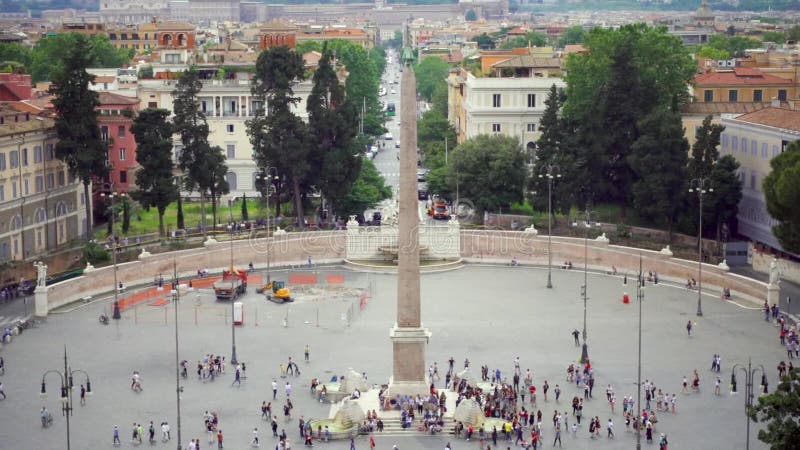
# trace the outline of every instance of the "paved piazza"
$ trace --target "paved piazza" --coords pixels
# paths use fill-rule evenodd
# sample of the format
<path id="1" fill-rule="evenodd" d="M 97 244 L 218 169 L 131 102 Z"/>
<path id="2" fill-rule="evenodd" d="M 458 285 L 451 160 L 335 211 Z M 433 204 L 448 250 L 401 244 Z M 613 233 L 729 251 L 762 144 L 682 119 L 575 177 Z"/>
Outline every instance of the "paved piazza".
<path id="1" fill-rule="evenodd" d="M 343 275 L 346 289 L 284 305 L 268 303 L 252 289 L 245 299 L 245 324 L 236 330 L 238 357 L 247 364 L 246 379 L 240 387 L 232 386 L 233 369 L 213 382 L 202 383 L 194 374 L 195 362 L 208 352 L 231 357 L 230 305 L 216 302 L 210 294 L 191 293 L 181 299 L 179 311 L 180 358 L 190 361 L 189 379 L 180 381 L 185 388 L 181 401 L 183 442 L 198 437 L 208 449 L 202 416 L 204 411 L 218 411 L 226 448 L 247 449 L 253 428 L 258 426 L 264 449 L 276 447 L 267 423 L 260 420 L 260 403 L 271 398 L 271 380 L 279 377 L 279 364 L 291 357 L 299 363 L 302 375 L 293 379 L 294 420 L 287 424 L 280 418 L 285 398 L 282 387 L 272 409 L 298 449 L 297 417 L 328 417 L 330 407 L 313 401 L 307 390 L 312 376 L 325 380 L 350 368 L 366 372 L 370 381 L 384 384 L 392 372 L 389 330 L 395 320 L 396 276 L 359 273 L 333 266 L 316 268 L 320 276 Z M 123 448 L 130 447 L 131 424 L 168 421 L 176 438 L 174 326 L 173 305 L 157 306 L 144 305 L 124 312 L 122 320 L 103 327 L 97 320 L 100 311 L 109 311 L 110 301 L 99 301 L 50 316 L 38 329 L 29 330 L 1 351 L 8 369 L 2 378 L 8 398 L 0 402 L 0 449 L 66 449 L 65 421 L 60 411 L 57 375 L 47 376 L 48 400 L 39 399 L 41 373 L 49 369 L 63 370 L 64 343 L 68 349 L 70 366 L 90 373 L 94 394 L 80 407 L 77 389 L 71 425 L 72 449 L 111 448 L 113 425 L 120 425 Z M 423 323 L 433 334 L 427 349 L 428 364 L 436 361 L 444 369 L 451 354 L 460 370 L 466 356 L 477 373 L 483 363 L 510 376 L 515 356 L 520 356 L 522 370 L 532 368 L 536 387 L 546 381 L 563 386 L 561 403 L 544 402 L 540 390 L 538 407 L 543 411 L 545 448 L 552 446 L 552 410 L 571 411 L 570 400 L 579 391 L 565 382 L 565 368 L 579 357 L 580 348 L 574 346 L 571 330 L 582 328 L 581 271 L 553 269 L 554 290 L 545 289 L 546 268 L 471 265 L 454 271 L 421 275 Z M 678 393 L 677 414 L 660 413 L 656 431 L 668 433 L 671 449 L 744 449 L 745 420 L 742 395 L 727 395 L 731 365 L 749 358 L 767 368 L 771 391 L 777 385 L 775 366 L 785 356 L 777 340 L 777 328 L 763 321 L 763 315 L 751 304 L 724 303 L 712 296 L 704 296 L 704 317 L 696 318 L 696 293 L 664 282 L 656 286 L 648 285 L 643 310 L 643 376 L 665 391 Z M 622 396 L 636 394 L 637 311 L 634 282 L 623 286 L 620 278 L 599 274 L 589 274 L 588 349 L 597 374 L 594 398 L 585 405 L 584 417 L 598 416 L 604 426 L 613 417 L 617 438 L 589 440 L 586 422 L 575 437 L 563 432 L 563 448 L 635 449 L 635 434 L 626 432 L 621 411 Z M 476 442 L 454 441 L 451 436 L 376 436 L 377 449 L 442 449 L 448 440 L 454 449 L 479 448 Z M 723 396 L 714 396 L 710 363 L 714 352 L 722 355 Z M 702 378 L 700 394 L 679 394 L 682 376 L 690 377 L 695 368 Z M 612 416 L 603 391 L 610 382 L 617 395 L 617 413 Z M 53 413 L 55 425 L 43 430 L 38 411 L 44 404 Z M 137 394 L 129 388 L 133 370 L 140 371 L 144 390 Z M 373 294 L 363 311 L 358 306 L 358 290 L 372 287 Z M 344 450 L 350 445 L 341 441 L 316 446 Z M 756 428 L 752 426 L 751 449 L 767 448 L 755 439 Z M 692 337 L 686 337 L 686 320 L 697 321 Z M 310 363 L 302 363 L 305 344 L 311 347 Z M 631 295 L 631 304 L 621 304 L 623 290 Z M 364 436 L 357 440 L 357 449 L 369 448 Z M 175 449 L 175 443 L 157 443 L 154 447 Z M 286 272 L 274 271 L 273 278 L 286 279 Z M 744 388 L 743 375 L 737 374 L 739 385 Z M 75 385 L 84 381 L 76 374 Z"/>

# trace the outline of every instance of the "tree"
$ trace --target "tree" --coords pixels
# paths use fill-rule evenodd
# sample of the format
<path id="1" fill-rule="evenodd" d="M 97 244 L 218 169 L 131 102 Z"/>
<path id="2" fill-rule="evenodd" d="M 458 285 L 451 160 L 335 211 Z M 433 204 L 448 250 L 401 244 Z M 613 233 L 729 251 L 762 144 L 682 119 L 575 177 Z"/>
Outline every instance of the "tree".
<path id="1" fill-rule="evenodd" d="M 28 68 L 31 58 L 31 50 L 30 48 L 17 43 L 0 43 L 0 65 L 4 67 L 13 62 L 19 63 Z"/>
<path id="2" fill-rule="evenodd" d="M 334 211 L 349 192 L 359 173 L 362 160 L 359 156 L 360 148 L 356 139 L 357 129 L 357 121 L 356 106 L 350 99 L 346 99 L 344 87 L 340 84 L 332 63 L 332 52 L 325 46 L 322 56 L 313 77 L 313 87 L 307 101 L 307 108 L 310 128 L 316 131 L 309 136 L 314 171 L 317 175 L 315 183 L 323 195 L 333 206 Z"/>
<path id="3" fill-rule="evenodd" d="M 472 200 L 479 216 L 489 209 L 508 208 L 511 204 L 522 200 L 527 175 L 526 158 L 517 139 L 502 135 L 479 135 L 460 144 L 452 153 L 453 163 L 448 165 L 447 180 L 452 189 L 458 183 L 461 197 Z"/>
<path id="4" fill-rule="evenodd" d="M 303 211 L 301 186 L 305 183 L 310 167 L 308 160 L 309 151 L 307 125 L 290 110 L 299 100 L 294 94 L 292 86 L 294 82 L 304 79 L 305 71 L 302 57 L 288 47 L 280 46 L 270 48 L 259 55 L 256 63 L 255 76 L 253 80 L 252 93 L 261 104 L 269 106 L 269 112 L 262 108 L 255 112 L 255 117 L 247 122 L 248 130 L 256 164 L 262 170 L 268 166 L 273 165 L 290 180 L 298 226 L 303 227 Z"/>
<path id="5" fill-rule="evenodd" d="M 549 37 L 544 33 L 532 31 L 527 33 L 523 36 L 516 36 L 504 42 L 500 47 L 504 49 L 519 48 L 529 47 L 531 46 L 536 47 L 547 46 L 550 42 Z"/>
<path id="6" fill-rule="evenodd" d="M 479 49 L 495 49 L 495 41 L 485 32 L 480 35 L 474 36 L 470 41 L 476 42 Z"/>
<path id="7" fill-rule="evenodd" d="M 465 20 L 469 22 L 478 20 L 477 19 L 477 14 L 474 9 L 470 9 L 466 11 L 465 16 Z"/>
<path id="8" fill-rule="evenodd" d="M 87 37 L 78 33 L 63 33 L 58 35 L 47 36 L 39 40 L 30 52 L 30 60 L 26 67 L 27 71 L 31 74 L 33 82 L 51 80 L 54 73 L 59 70 L 59 65 L 64 54 L 75 45 L 78 36 L 88 41 L 85 57 L 88 62 L 87 67 L 96 68 L 116 68 L 127 64 L 132 56 L 129 49 L 116 49 L 110 42 L 107 36 L 99 35 Z"/>
<path id="9" fill-rule="evenodd" d="M 182 198 L 179 194 L 177 197 L 177 215 L 176 219 L 177 225 L 177 229 L 180 230 L 185 229 L 185 223 L 183 209 Z"/>
<path id="10" fill-rule="evenodd" d="M 384 179 L 371 160 L 364 159 L 357 178 L 353 184 L 350 191 L 340 204 L 338 210 L 343 215 L 356 215 L 361 214 L 367 209 L 372 208 L 380 202 L 391 197 L 392 193 L 391 187 L 386 185 Z"/>
<path id="11" fill-rule="evenodd" d="M 137 144 L 136 160 L 140 167 L 136 174 L 135 178 L 138 189 L 130 193 L 132 197 L 138 201 L 146 211 L 152 206 L 157 209 L 159 221 L 159 236 L 165 235 L 163 216 L 169 204 L 179 198 L 179 192 L 174 180 L 171 154 L 173 129 L 168 119 L 170 112 L 163 109 L 147 109 L 140 112 L 135 119 L 131 129 Z"/>
<path id="12" fill-rule="evenodd" d="M 771 171 L 764 180 L 762 185 L 766 201 L 767 209 L 772 218 L 780 222 L 771 229 L 785 251 L 796 253 L 800 253 L 800 208 L 796 207 L 800 204 L 800 141 L 794 141 L 788 145 L 785 151 L 770 161 Z"/>
<path id="13" fill-rule="evenodd" d="M 586 31 L 583 27 L 579 25 L 575 25 L 568 28 L 562 34 L 559 38 L 557 42 L 557 47 L 562 48 L 567 45 L 580 44 L 584 41 L 586 35 Z"/>
<path id="14" fill-rule="evenodd" d="M 683 199 L 685 195 L 687 156 L 689 145 L 684 136 L 684 131 L 680 114 L 667 109 L 657 109 L 641 120 L 638 126 L 642 135 L 633 143 L 630 164 L 637 179 L 632 185 L 633 205 L 639 214 L 646 218 L 666 224 L 671 242 L 674 223 L 684 204 Z"/>
<path id="15" fill-rule="evenodd" d="M 738 205 L 742 197 L 742 181 L 738 174 L 740 165 L 733 155 L 725 155 L 717 160 L 712 169 L 709 177 L 713 191 L 706 194 L 704 209 L 704 223 L 715 224 L 717 244 L 721 241 L 723 227 L 731 229 L 738 212 Z"/>
<path id="16" fill-rule="evenodd" d="M 173 131 L 180 136 L 182 148 L 178 155 L 178 165 L 184 174 L 183 180 L 186 190 L 199 192 L 201 197 L 201 215 L 204 224 L 205 215 L 204 202 L 206 194 L 212 194 L 212 210 L 214 214 L 214 223 L 216 224 L 216 194 L 227 192 L 227 183 L 220 183 L 219 176 L 223 177 L 227 172 L 224 156 L 220 147 L 211 147 L 208 141 L 209 128 L 204 113 L 200 110 L 199 93 L 203 89 L 196 68 L 193 66 L 182 73 L 173 92 Z"/>
<path id="17" fill-rule="evenodd" d="M 49 92 L 54 95 L 52 103 L 56 112 L 55 128 L 58 138 L 55 148 L 56 157 L 66 164 L 71 174 L 80 178 L 84 186 L 84 199 L 90 199 L 89 186 L 95 178 L 105 178 L 108 170 L 106 166 L 107 154 L 107 146 L 101 137 L 98 125 L 96 108 L 99 104 L 97 92 L 89 90 L 89 84 L 95 77 L 86 72 L 89 62 L 88 58 L 89 42 L 85 36 L 76 36 L 74 47 L 68 48 L 54 76 Z M 92 215 L 87 213 L 86 239 L 90 240 L 92 232 Z"/>
<path id="18" fill-rule="evenodd" d="M 783 377 L 773 393 L 758 397 L 757 403 L 747 413 L 753 421 L 766 423 L 766 429 L 758 430 L 758 439 L 769 445 L 771 450 L 787 450 L 795 448 L 800 437 L 800 426 L 798 422 L 800 407 L 800 369 L 795 368 Z"/>
<path id="19" fill-rule="evenodd" d="M 538 127 L 541 134 L 536 143 L 536 151 L 533 175 L 529 181 L 529 190 L 538 193 L 533 199 L 534 205 L 539 208 L 547 208 L 548 197 L 547 199 L 548 179 L 538 177 L 545 171 L 544 167 L 548 164 L 554 164 L 559 167 L 558 172 L 562 176 L 572 170 L 572 165 L 566 163 L 564 151 L 566 138 L 564 126 L 559 114 L 564 99 L 564 91 L 553 84 L 545 101 L 545 109 L 539 122 Z M 553 197 L 553 208 L 558 210 L 559 198 L 565 198 L 561 195 L 562 185 L 561 180 L 553 186 L 557 192 Z"/>
<path id="20" fill-rule="evenodd" d="M 713 35 L 709 38 L 708 45 L 719 50 L 724 50 L 734 57 L 744 57 L 746 49 L 760 48 L 761 46 L 759 42 L 753 39 L 740 36 L 735 36 Z"/>
<path id="21" fill-rule="evenodd" d="M 706 44 L 700 45 L 695 48 L 695 53 L 697 56 L 707 58 L 713 60 L 725 60 L 730 58 L 730 53 L 726 50 L 716 48 Z"/>
<path id="22" fill-rule="evenodd" d="M 130 228 L 130 219 L 132 212 L 133 206 L 129 197 L 125 196 L 120 200 L 123 218 L 122 225 L 122 233 L 127 234 Z"/>
<path id="23" fill-rule="evenodd" d="M 718 147 L 720 143 L 720 136 L 725 127 L 720 124 L 712 124 L 713 117 L 710 115 L 705 117 L 701 125 L 696 132 L 696 140 L 692 147 L 691 158 L 689 162 L 689 174 L 690 178 L 706 177 L 710 175 L 714 164 L 719 157 Z"/>
<path id="24" fill-rule="evenodd" d="M 414 71 L 416 77 L 417 91 L 422 99 L 430 102 L 437 87 L 440 86 L 446 87 L 446 80 L 450 66 L 445 61 L 440 58 L 434 56 L 425 58 L 422 62 L 415 66 Z"/>
<path id="25" fill-rule="evenodd" d="M 762 34 L 762 42 L 771 42 L 779 44 L 783 44 L 786 40 L 786 34 L 782 32 L 772 31 L 763 31 Z"/>
<path id="26" fill-rule="evenodd" d="M 243 193 L 242 197 L 241 214 L 241 220 L 245 222 L 249 220 L 248 209 L 247 202 L 246 193 Z"/>

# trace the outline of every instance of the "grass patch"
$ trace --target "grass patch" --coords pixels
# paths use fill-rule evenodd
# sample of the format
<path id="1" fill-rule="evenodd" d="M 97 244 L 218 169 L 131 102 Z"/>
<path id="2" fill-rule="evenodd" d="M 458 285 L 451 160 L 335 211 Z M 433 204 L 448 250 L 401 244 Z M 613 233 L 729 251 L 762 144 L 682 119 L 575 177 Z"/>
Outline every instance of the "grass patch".
<path id="1" fill-rule="evenodd" d="M 133 236 L 154 233 L 158 233 L 158 212 L 156 208 L 150 208 L 149 210 L 139 209 L 132 214 L 128 233 L 122 233 L 122 222 L 121 212 L 115 223 L 115 231 L 117 235 L 122 236 L 129 235 Z M 202 216 L 200 202 L 183 202 L 184 221 L 187 228 L 194 229 L 201 222 Z M 217 222 L 226 223 L 230 220 L 232 211 L 234 221 L 242 221 L 241 210 L 242 199 L 238 199 L 230 209 L 226 202 L 217 208 Z M 247 199 L 247 205 L 249 220 L 265 217 L 266 208 L 259 198 Z M 168 231 L 177 229 L 177 202 L 168 205 L 164 215 L 164 229 Z M 210 204 L 206 201 L 205 208 L 206 226 L 211 227 L 213 220 L 212 209 Z M 102 240 L 107 237 L 107 225 L 96 228 L 94 235 L 95 239 Z"/>

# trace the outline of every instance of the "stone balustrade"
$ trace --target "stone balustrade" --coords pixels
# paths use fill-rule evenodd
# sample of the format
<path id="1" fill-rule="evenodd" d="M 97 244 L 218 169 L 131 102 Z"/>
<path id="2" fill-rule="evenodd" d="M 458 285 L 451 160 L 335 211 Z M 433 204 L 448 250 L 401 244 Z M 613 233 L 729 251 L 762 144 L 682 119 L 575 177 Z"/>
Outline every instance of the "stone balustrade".
<path id="1" fill-rule="evenodd" d="M 559 266 L 565 261 L 571 261 L 576 268 L 583 264 L 584 249 L 588 256 L 588 265 L 593 270 L 610 271 L 614 265 L 619 273 L 635 277 L 641 254 L 644 270 L 657 272 L 661 279 L 683 282 L 688 278 L 697 278 L 697 262 L 673 258 L 662 252 L 613 245 L 605 241 L 552 236 L 553 266 Z M 231 260 L 231 244 L 224 241 L 201 248 L 154 254 L 134 262 L 117 265 L 118 280 L 129 286 L 151 282 L 161 274 L 167 282 L 172 276 L 174 263 L 180 276 L 192 276 L 203 267 L 214 273 L 228 267 Z M 548 236 L 523 232 L 480 230 L 460 230 L 460 256 L 467 261 L 507 263 L 513 258 L 524 264 L 547 265 Z M 344 261 L 347 249 L 346 231 L 311 231 L 286 234 L 274 237 L 270 249 L 270 262 L 275 267 L 307 264 L 309 255 L 314 263 L 334 263 Z M 110 292 L 114 281 L 113 266 L 108 266 L 86 272 L 83 276 L 45 287 L 48 293 L 36 305 L 36 316 L 45 316 L 50 310 L 77 300 Z M 766 283 L 730 273 L 715 265 L 703 264 L 703 285 L 708 289 L 730 288 L 735 296 L 747 298 L 760 304 L 767 296 Z M 266 238 L 236 240 L 233 244 L 233 265 L 244 269 L 250 262 L 259 267 L 266 266 L 267 255 Z"/>

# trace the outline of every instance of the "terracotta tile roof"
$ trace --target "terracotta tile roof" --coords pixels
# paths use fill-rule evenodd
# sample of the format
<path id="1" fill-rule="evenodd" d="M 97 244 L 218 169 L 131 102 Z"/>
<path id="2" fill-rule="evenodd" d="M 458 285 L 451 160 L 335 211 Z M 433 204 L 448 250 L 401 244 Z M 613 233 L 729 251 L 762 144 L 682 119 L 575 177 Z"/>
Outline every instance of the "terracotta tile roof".
<path id="1" fill-rule="evenodd" d="M 795 131 L 800 133 L 800 111 L 784 108 L 767 107 L 757 111 L 737 117 L 735 120 Z"/>
<path id="2" fill-rule="evenodd" d="M 116 77 L 112 76 L 96 76 L 94 80 L 94 84 L 105 83 L 113 83 L 116 79 Z"/>
<path id="3" fill-rule="evenodd" d="M 692 102 L 684 105 L 681 109 L 681 113 L 689 115 L 695 115 L 738 114 L 744 114 L 756 111 L 766 107 L 771 106 L 769 102 L 765 103 L 739 102 L 732 103 L 726 102 Z"/>
<path id="4" fill-rule="evenodd" d="M 539 58 L 532 55 L 523 55 L 499 62 L 492 65 L 493 68 L 550 68 L 561 69 L 561 60 L 557 58 Z"/>
<path id="5" fill-rule="evenodd" d="M 571 45 L 566 45 L 565 47 L 565 51 L 567 54 L 578 53 L 584 53 L 588 52 L 588 49 L 582 45 L 578 44 L 573 44 Z"/>
<path id="6" fill-rule="evenodd" d="M 109 92 L 102 92 L 102 91 L 98 93 L 99 95 L 99 100 L 100 106 L 107 105 L 138 105 L 140 102 L 139 98 L 129 97 Z"/>
<path id="7" fill-rule="evenodd" d="M 695 75 L 695 84 L 699 86 L 725 85 L 728 86 L 753 85 L 791 85 L 791 80 L 786 79 L 752 68 L 738 67 L 731 71 L 716 71 Z"/>

